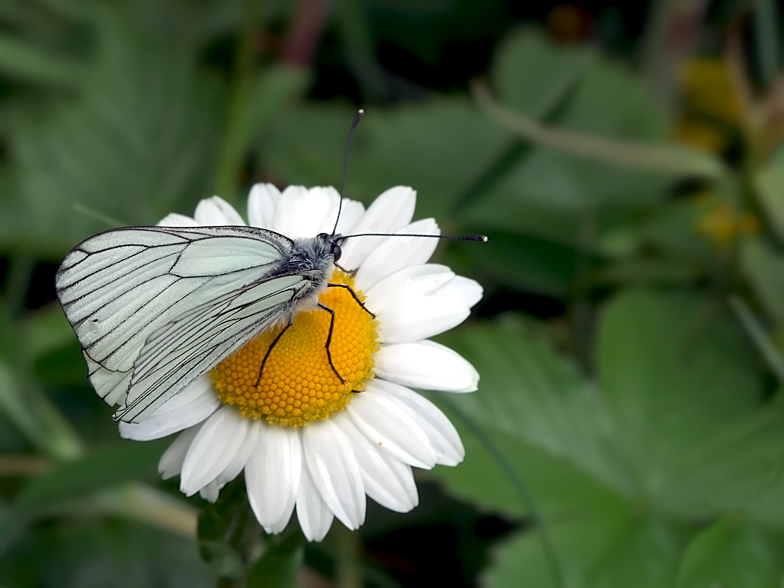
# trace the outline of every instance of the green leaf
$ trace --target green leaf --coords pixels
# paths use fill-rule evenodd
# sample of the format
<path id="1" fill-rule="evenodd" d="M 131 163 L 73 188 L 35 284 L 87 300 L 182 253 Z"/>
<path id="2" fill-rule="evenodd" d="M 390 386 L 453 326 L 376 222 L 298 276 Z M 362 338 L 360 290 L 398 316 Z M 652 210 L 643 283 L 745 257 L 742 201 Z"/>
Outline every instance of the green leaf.
<path id="1" fill-rule="evenodd" d="M 465 216 L 479 226 L 483 224 L 499 229 L 522 231 L 565 243 L 578 243 L 581 236 L 599 234 L 624 222 L 664 198 L 668 184 L 682 174 L 682 170 L 655 173 L 630 169 L 553 149 L 547 142 L 543 143 L 488 190 L 488 195 L 465 210 Z M 501 99 L 523 114 L 534 115 L 533 122 L 566 92 L 571 92 L 546 127 L 556 132 L 572 133 L 591 140 L 602 141 L 609 137 L 622 141 L 658 145 L 667 138 L 668 125 L 658 105 L 653 102 L 640 83 L 616 65 L 592 51 L 556 48 L 531 31 L 521 31 L 508 39 L 499 53 L 493 73 L 492 85 L 499 89 Z M 670 158 L 682 163 L 684 157 L 673 152 Z"/>
<path id="2" fill-rule="evenodd" d="M 779 588 L 784 571 L 784 537 L 779 533 L 772 533 L 736 520 L 729 516 L 713 523 L 692 541 L 685 554 L 678 577 L 677 588 L 701 588 L 717 586 L 767 588 Z"/>
<path id="3" fill-rule="evenodd" d="M 633 586 L 641 588 L 669 588 L 674 585 L 681 554 L 688 540 L 693 533 L 686 525 L 655 516 L 636 518 L 617 536 L 611 549 L 592 566 L 587 576 L 587 585 L 593 588 L 613 588 L 621 586 Z"/>
<path id="4" fill-rule="evenodd" d="M 766 241 L 759 237 L 745 237 L 741 243 L 741 259 L 744 272 L 759 300 L 769 315 L 780 325 L 784 325 L 784 258 L 773 249 Z"/>
<path id="5" fill-rule="evenodd" d="M 444 223 L 463 193 L 490 168 L 508 144 L 509 134 L 487 123 L 482 115 L 467 100 L 437 99 L 423 105 L 387 110 L 368 110 L 356 132 L 350 160 L 347 196 L 368 201 L 387 189 L 397 185 L 409 185 L 418 191 L 417 218 L 433 216 Z M 344 151 L 349 126 L 355 113 L 349 108 L 302 106 L 281 116 L 270 125 L 264 148 L 268 163 L 286 183 L 310 185 L 339 185 L 342 175 Z"/>
<path id="6" fill-rule="evenodd" d="M 18 588 L 98 588 L 110 586 L 117 588 L 160 587 L 207 588 L 216 584 L 199 558 L 193 541 L 149 526 L 116 519 L 99 518 L 92 515 L 79 520 L 53 521 L 33 528 L 0 557 L 0 585 Z"/>
<path id="7" fill-rule="evenodd" d="M 69 87 L 76 86 L 85 73 L 84 68 L 76 61 L 53 54 L 49 54 L 23 39 L 17 39 L 5 34 L 0 36 L 0 72 L 10 77 L 27 82 L 51 84 Z"/>
<path id="8" fill-rule="evenodd" d="M 780 196 L 784 190 L 784 147 L 780 147 L 766 164 L 757 171 L 753 179 L 760 202 L 767 213 L 773 227 L 777 231 L 779 238 L 784 238 L 784 201 Z"/>
<path id="9" fill-rule="evenodd" d="M 549 526 L 557 563 L 556 570 L 549 561 L 542 543 L 532 530 L 512 538 L 499 548 L 494 564 L 486 572 L 484 582 L 490 588 L 502 588 L 520 586 L 535 586 L 539 588 L 560 588 L 564 585 L 577 588 L 585 587 L 586 575 L 592 564 L 602 558 L 603 554 L 615 544 L 618 538 L 630 524 L 632 520 L 631 514 L 622 508 L 611 511 L 602 511 L 572 520 L 566 518 L 561 523 Z M 566 580 L 559 582 L 559 576 Z"/>
<path id="10" fill-rule="evenodd" d="M 145 479 L 150 480 L 158 480 L 157 464 L 168 441 L 136 443 L 130 442 L 116 447 L 96 450 L 80 458 L 58 464 L 44 474 L 29 479 L 17 497 L 17 504 L 24 508 L 38 508 L 86 493 L 113 486 L 123 482 Z"/>
<path id="11" fill-rule="evenodd" d="M 700 203 L 694 198 L 663 203 L 638 220 L 626 224 L 607 234 L 601 245 L 602 252 L 617 257 L 626 257 L 644 250 L 651 250 L 667 258 L 674 257 L 698 267 L 710 266 L 716 256 L 716 248 L 707 236 L 697 232 L 700 215 L 703 211 Z"/>
<path id="12" fill-rule="evenodd" d="M 498 89 L 500 98 L 510 106 L 524 114 L 541 115 L 560 102 L 568 92 L 575 92 L 569 97 L 558 126 L 605 136 L 617 136 L 642 139 L 665 139 L 668 132 L 668 126 L 664 113 L 646 91 L 643 85 L 620 66 L 591 48 L 567 48 L 548 42 L 541 33 L 530 29 L 521 29 L 507 38 L 496 56 L 492 75 L 493 83 Z"/>
<path id="13" fill-rule="evenodd" d="M 599 392 L 591 382 L 586 380 L 573 363 L 560 357 L 519 319 L 508 317 L 494 326 L 478 326 L 461 330 L 459 335 L 449 337 L 448 343 L 472 363 L 482 376 L 479 394 L 461 396 L 454 401 L 461 410 L 470 415 L 480 426 L 510 434 L 570 464 L 620 493 L 631 492 L 632 484 L 627 467 L 615 445 L 615 434 Z"/>
<path id="14" fill-rule="evenodd" d="M 563 581 L 556 580 L 539 543 L 531 530 L 508 541 L 500 550 L 495 564 L 488 569 L 485 576 L 486 585 L 492 588 L 501 588 L 517 586 L 535 586 L 539 588 L 558 588 L 562 586 L 577 588 L 610 588 L 630 586 L 645 588 L 671 588 L 675 580 L 680 554 L 690 534 L 683 526 L 655 516 L 641 517 L 630 511 L 619 510 L 612 513 L 604 512 L 599 516 L 564 521 L 551 525 L 550 529 Z"/>
<path id="15" fill-rule="evenodd" d="M 218 167 L 215 192 L 229 199 L 235 195 L 238 172 L 247 155 L 248 149 L 256 136 L 269 120 L 276 116 L 286 103 L 293 101 L 305 88 L 308 78 L 304 71 L 284 66 L 272 66 L 259 72 L 249 79 L 242 81 L 235 90 L 220 153 L 220 163 Z"/>
<path id="16" fill-rule="evenodd" d="M 625 501 L 599 482 L 566 461 L 522 440 L 521 431 L 515 434 L 504 433 L 487 424 L 483 426 L 483 439 L 478 438 L 472 429 L 467 427 L 453 409 L 462 402 L 457 400 L 444 408 L 460 434 L 466 453 L 465 461 L 455 468 L 436 468 L 431 474 L 446 484 L 452 493 L 485 509 L 501 512 L 516 518 L 533 515 L 518 484 L 531 495 L 535 507 L 544 518 L 546 523 L 563 517 L 574 518 L 592 517 L 601 512 L 609 512 L 626 508 Z M 499 454 L 506 463 L 499 462 Z M 504 465 L 510 468 L 514 479 Z"/>
<path id="17" fill-rule="evenodd" d="M 50 352 L 55 351 L 76 341 L 73 331 L 60 306 L 55 303 L 25 316 L 21 326 L 22 339 L 20 343 L 23 357 L 34 360 Z"/>
<path id="18" fill-rule="evenodd" d="M 489 243 L 485 245 L 481 244 L 475 246 L 463 244 L 457 253 L 457 247 L 452 247 L 452 255 L 459 257 L 462 263 L 470 264 L 472 276 L 481 282 L 496 281 L 525 291 L 565 298 L 572 289 L 578 265 L 578 253 L 573 247 L 541 238 L 510 232 L 488 231 Z"/>
<path id="19" fill-rule="evenodd" d="M 567 94 L 576 88 L 593 60 L 597 58 L 595 50 L 556 45 L 548 41 L 544 34 L 535 29 L 523 30 L 507 37 L 500 46 L 496 55 L 491 74 L 499 99 L 516 110 L 537 118 L 542 116 L 563 101 Z"/>
<path id="20" fill-rule="evenodd" d="M 744 512 L 749 518 L 784 529 L 784 507 L 779 499 L 784 489 L 784 421 L 779 411 L 769 406 L 748 414 L 738 413 L 735 422 L 717 422 L 690 446 L 684 446 L 670 457 L 671 467 L 662 477 L 656 501 L 660 507 L 685 514 L 692 517 L 708 516 L 723 512 Z M 705 488 L 712 488 L 711 492 L 706 494 Z"/>
<path id="21" fill-rule="evenodd" d="M 594 275 L 593 279 L 594 283 L 623 286 L 649 283 L 660 284 L 683 283 L 692 284 L 704 273 L 704 269 L 686 259 L 669 257 L 661 258 L 646 258 L 642 257 L 619 261 L 598 270 Z"/>
<path id="22" fill-rule="evenodd" d="M 779 414 L 760 409 L 761 381 L 751 349 L 737 326 L 722 309 L 701 296 L 686 291 L 665 293 L 649 290 L 631 290 L 615 298 L 604 311 L 599 331 L 598 361 L 602 385 L 625 453 L 636 468 L 640 494 L 671 508 L 704 509 L 706 505 L 735 497 L 736 506 L 745 492 L 769 485 L 782 471 L 774 463 L 784 458 L 777 448 Z M 703 491 L 707 486 L 718 490 L 707 498 Z"/>
<path id="23" fill-rule="evenodd" d="M 81 442 L 70 425 L 52 404 L 34 379 L 24 372 L 24 365 L 17 368 L 0 359 L 0 411 L 4 412 L 12 423 L 23 433 L 31 444 L 49 456 L 59 459 L 72 459 L 82 452 Z"/>
<path id="24" fill-rule="evenodd" d="M 115 15 L 102 22 L 96 55 L 77 98 L 65 101 L 50 110 L 17 119 L 11 131 L 10 150 L 17 165 L 18 190 L 8 204 L 7 221 L 14 230 L 4 236 L 2 245 L 20 247 L 54 258 L 90 234 L 113 226 L 96 219 L 107 218 L 112 222 L 126 224 L 152 224 L 168 212 L 180 209 L 191 213 L 194 200 L 209 193 L 223 97 L 219 84 L 197 70 L 187 46 L 173 51 L 167 34 L 157 38 L 140 35 Z"/>

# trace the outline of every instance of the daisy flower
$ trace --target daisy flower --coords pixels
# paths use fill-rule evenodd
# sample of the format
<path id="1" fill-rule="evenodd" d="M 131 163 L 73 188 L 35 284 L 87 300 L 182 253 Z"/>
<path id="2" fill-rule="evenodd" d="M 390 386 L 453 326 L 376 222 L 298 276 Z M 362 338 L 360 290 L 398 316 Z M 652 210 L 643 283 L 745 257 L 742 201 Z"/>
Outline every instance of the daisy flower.
<path id="1" fill-rule="evenodd" d="M 164 478 L 180 475 L 182 492 L 215 501 L 222 486 L 244 472 L 249 502 L 261 526 L 271 534 L 284 530 L 295 508 L 307 540 L 322 540 L 336 517 L 352 531 L 365 521 L 366 495 L 392 511 L 407 512 L 419 503 L 411 467 L 429 469 L 438 464 L 454 466 L 463 460 L 464 450 L 456 430 L 441 411 L 411 388 L 468 393 L 477 389 L 478 374 L 468 362 L 451 349 L 426 339 L 460 324 L 483 293 L 477 282 L 456 275 L 445 266 L 427 263 L 438 239 L 407 237 L 358 237 L 348 239 L 330 282 L 346 284 L 357 294 L 356 300 L 348 288 L 326 288 L 318 300 L 336 313 L 330 350 L 334 371 L 325 351 L 331 315 L 318 309 L 298 312 L 291 327 L 278 338 L 285 325 L 269 329 L 173 397 L 140 423 L 119 423 L 122 437 L 143 441 L 180 433 L 160 459 L 159 469 Z M 248 201 L 248 224 L 273 230 L 296 240 L 332 231 L 341 198 L 334 188 L 289 187 L 282 193 L 269 183 L 253 186 Z M 439 235 L 439 228 L 432 218 L 412 222 L 416 196 L 411 188 L 395 187 L 383 193 L 365 210 L 361 203 L 344 199 L 337 230 L 338 234 L 389 233 Z M 192 218 L 172 213 L 158 224 L 164 226 L 245 225 L 239 213 L 222 199 L 215 197 L 201 201 Z"/>

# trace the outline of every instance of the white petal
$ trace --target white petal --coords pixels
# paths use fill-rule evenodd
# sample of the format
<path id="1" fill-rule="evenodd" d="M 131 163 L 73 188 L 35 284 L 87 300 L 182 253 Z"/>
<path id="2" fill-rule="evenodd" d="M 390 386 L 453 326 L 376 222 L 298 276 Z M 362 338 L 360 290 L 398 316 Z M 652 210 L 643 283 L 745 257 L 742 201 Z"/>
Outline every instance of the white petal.
<path id="1" fill-rule="evenodd" d="M 470 311 L 462 301 L 451 297 L 434 295 L 416 299 L 400 299 L 397 305 L 375 314 L 379 324 L 378 334 L 380 342 L 386 344 L 412 342 L 419 341 L 444 332 L 460 324 L 470 315 Z"/>
<path id="2" fill-rule="evenodd" d="M 218 477 L 226 468 L 237 453 L 241 451 L 241 446 L 246 437 L 250 424 L 250 420 L 241 417 L 235 407 L 227 406 L 216 412 L 205 422 L 191 445 L 184 462 L 181 477 L 181 491 L 189 496 L 200 490 L 204 486 Z"/>
<path id="3" fill-rule="evenodd" d="M 249 425 L 246 435 L 240 446 L 240 450 L 234 455 L 221 473 L 217 477 L 214 481 L 221 487 L 235 478 L 246 466 L 251 453 L 255 446 L 260 423 L 253 421 Z"/>
<path id="4" fill-rule="evenodd" d="M 248 220 L 250 226 L 272 229 L 275 216 L 276 207 L 281 195 L 280 191 L 273 184 L 265 183 L 259 183 L 252 186 L 248 199 Z"/>
<path id="5" fill-rule="evenodd" d="M 316 187 L 308 190 L 300 186 L 289 186 L 283 192 L 277 207 L 274 225 L 275 230 L 293 239 L 310 238 L 321 232 L 330 233 L 337 217 L 337 211 L 339 203 L 339 195 L 333 187 Z"/>
<path id="6" fill-rule="evenodd" d="M 397 186 L 387 190 L 378 197 L 368 208 L 364 215 L 351 229 L 351 233 L 394 233 L 411 221 L 414 212 L 416 201 L 416 192 L 409 187 Z M 344 255 L 341 260 L 343 267 L 350 269 L 358 268 L 367 258 L 370 253 L 384 241 L 385 237 L 358 237 L 348 240 L 343 248 Z"/>
<path id="7" fill-rule="evenodd" d="M 213 481 L 208 484 L 199 490 L 199 493 L 202 498 L 212 503 L 216 502 L 219 496 L 219 492 L 223 485 L 218 483 L 217 481 Z"/>
<path id="8" fill-rule="evenodd" d="M 194 216 L 197 222 L 204 226 L 215 226 L 224 225 L 239 226 L 246 225 L 240 214 L 227 202 L 218 196 L 214 196 L 200 201 L 196 209 Z"/>
<path id="9" fill-rule="evenodd" d="M 319 208 L 310 211 L 309 215 L 312 224 L 309 225 L 310 232 L 307 236 L 312 236 L 321 233 L 333 234 L 332 233 L 337 221 L 339 225 L 338 212 L 341 207 L 340 200 L 340 195 L 334 187 L 329 186 L 327 187 L 315 187 L 310 189 L 310 198 L 319 203 Z"/>
<path id="10" fill-rule="evenodd" d="M 473 366 L 458 354 L 445 346 L 429 341 L 423 341 L 416 343 L 405 343 L 383 346 L 375 356 L 375 374 L 383 379 L 416 388 L 454 392 L 471 392 L 477 389 L 479 376 Z"/>
<path id="11" fill-rule="evenodd" d="M 363 292 L 367 297 L 367 304 L 376 313 L 381 312 L 388 307 L 397 303 L 401 297 L 425 296 L 435 292 L 454 278 L 455 274 L 446 266 L 435 264 L 422 264 L 405 268 L 388 276 Z"/>
<path id="12" fill-rule="evenodd" d="M 422 340 L 448 330 L 461 323 L 469 315 L 470 309 L 482 296 L 482 288 L 475 281 L 455 275 L 445 266 L 425 264 L 406 268 L 387 277 L 367 291 L 367 307 L 375 313 L 379 321 L 379 335 L 382 343 L 398 343 Z"/>
<path id="13" fill-rule="evenodd" d="M 207 377 L 200 377 L 181 392 L 170 399 L 156 410 L 151 416 L 139 423 L 119 423 L 119 430 L 122 437 L 139 441 L 146 441 L 161 438 L 200 423 L 209 417 L 214 411 L 218 409 L 221 403 L 214 390 L 210 381 Z"/>
<path id="14" fill-rule="evenodd" d="M 297 213 L 303 207 L 299 204 L 307 199 L 308 191 L 304 186 L 289 186 L 284 189 L 275 211 L 275 217 L 271 228 L 276 231 L 293 239 L 303 236 L 297 232 L 298 226 Z"/>
<path id="15" fill-rule="evenodd" d="M 443 465 L 455 466 L 463 460 L 465 452 L 457 430 L 439 408 L 421 395 L 403 386 L 382 380 L 375 379 L 368 383 L 367 390 L 383 396 L 399 403 L 420 426 L 427 436 L 436 453 L 438 463 Z"/>
<path id="16" fill-rule="evenodd" d="M 259 522 L 268 533 L 278 533 L 284 529 L 293 511 L 298 493 L 302 469 L 302 450 L 299 431 L 286 428 L 259 423 L 255 446 L 249 457 L 245 470 L 246 483 L 250 504 Z"/>
<path id="17" fill-rule="evenodd" d="M 379 504 L 396 512 L 408 512 L 418 504 L 418 496 L 413 474 L 410 467 L 392 456 L 380 446 L 369 439 L 357 428 L 347 414 L 343 413 L 332 419 L 344 433 L 352 446 L 359 465 L 366 493 Z"/>
<path id="18" fill-rule="evenodd" d="M 164 480 L 180 474 L 188 450 L 193 440 L 196 436 L 200 428 L 200 425 L 183 431 L 166 450 L 159 461 L 158 470 Z"/>
<path id="19" fill-rule="evenodd" d="M 356 529 L 364 522 L 366 505 L 364 488 L 360 471 L 352 449 L 345 436 L 332 421 L 322 421 L 305 427 L 302 434 L 303 447 L 306 465 L 314 484 L 324 501 L 335 516 L 348 528 L 352 530 Z"/>
<path id="20" fill-rule="evenodd" d="M 354 231 L 354 228 L 364 215 L 365 211 L 364 205 L 360 202 L 344 198 L 342 203 L 342 207 L 336 233 L 341 234 L 347 234 Z"/>
<path id="21" fill-rule="evenodd" d="M 483 294 L 483 290 L 480 284 L 474 280 L 460 276 L 456 276 L 455 279 L 448 283 L 438 294 L 454 296 L 460 299 L 469 309 L 481 300 Z"/>
<path id="22" fill-rule="evenodd" d="M 332 512 L 322 498 L 311 477 L 307 468 L 302 468 L 302 473 L 296 506 L 299 523 L 305 537 L 310 541 L 321 541 L 330 529 L 334 517 Z"/>
<path id="23" fill-rule="evenodd" d="M 199 226 L 199 223 L 193 218 L 183 215 L 175 213 L 171 213 L 166 216 L 160 221 L 157 224 L 157 226 L 170 227 L 178 227 Z"/>
<path id="24" fill-rule="evenodd" d="M 370 441 L 398 460 L 421 468 L 430 469 L 436 464 L 436 455 L 427 437 L 413 419 L 396 403 L 371 391 L 355 395 L 346 412 L 357 427 Z"/>
<path id="25" fill-rule="evenodd" d="M 431 257 L 436 248 L 438 239 L 425 237 L 399 237 L 391 236 L 378 246 L 368 257 L 358 269 L 355 280 L 356 287 L 364 291 L 376 284 L 384 278 L 406 267 L 423 264 Z M 425 235 L 439 235 L 440 231 L 434 219 L 424 219 L 410 224 L 395 233 L 402 234 Z"/>

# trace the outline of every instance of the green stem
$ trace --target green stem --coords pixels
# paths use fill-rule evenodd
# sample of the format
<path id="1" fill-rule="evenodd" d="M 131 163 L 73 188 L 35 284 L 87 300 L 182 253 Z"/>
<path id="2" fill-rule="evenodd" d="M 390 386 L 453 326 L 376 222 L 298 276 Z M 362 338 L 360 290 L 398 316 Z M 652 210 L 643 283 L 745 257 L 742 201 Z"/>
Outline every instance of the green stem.
<path id="1" fill-rule="evenodd" d="M 784 386 L 784 360 L 774 344 L 772 343 L 764 329 L 746 303 L 738 295 L 731 295 L 729 298 L 729 304 L 750 337 L 777 377 L 780 383 Z"/>
<path id="2" fill-rule="evenodd" d="M 338 525 L 335 531 L 338 551 L 338 555 L 336 561 L 336 575 L 337 577 L 336 586 L 340 588 L 361 588 L 363 584 L 359 566 L 360 556 L 360 550 L 359 537 L 358 533 L 349 530 L 341 525 Z"/>
<path id="3" fill-rule="evenodd" d="M 681 67 L 691 56 L 697 47 L 704 26 L 705 16 L 708 5 L 707 0 L 653 0 L 648 7 L 648 22 L 642 43 L 642 69 L 648 86 L 659 103 L 663 104 L 669 112 L 675 107 L 677 89 L 678 73 Z"/>
<path id="4" fill-rule="evenodd" d="M 715 179 L 724 175 L 724 167 L 720 161 L 709 155 L 676 143 L 666 143 L 658 144 L 629 140 L 605 138 L 546 126 L 531 118 L 509 109 L 499 103 L 492 97 L 486 84 L 478 82 L 473 85 L 473 94 L 478 103 L 487 113 L 493 119 L 521 137 L 538 144 L 558 149 L 576 155 L 625 168 L 653 171 L 711 179 Z"/>
<path id="5" fill-rule="evenodd" d="M 765 85 L 771 84 L 776 78 L 778 71 L 778 54 L 779 48 L 778 44 L 777 27 L 778 18 L 776 6 L 777 0 L 754 0 L 753 12 L 756 37 L 756 51 L 763 83 Z"/>
<path id="6" fill-rule="evenodd" d="M 254 66 L 254 39 L 257 28 L 257 18 L 259 11 L 259 0 L 244 0 L 243 5 L 242 27 L 235 51 L 235 70 L 228 100 L 228 109 L 225 128 L 222 140 L 214 192 L 229 200 L 234 199 L 238 189 L 238 173 L 245 154 L 244 103 Z"/>

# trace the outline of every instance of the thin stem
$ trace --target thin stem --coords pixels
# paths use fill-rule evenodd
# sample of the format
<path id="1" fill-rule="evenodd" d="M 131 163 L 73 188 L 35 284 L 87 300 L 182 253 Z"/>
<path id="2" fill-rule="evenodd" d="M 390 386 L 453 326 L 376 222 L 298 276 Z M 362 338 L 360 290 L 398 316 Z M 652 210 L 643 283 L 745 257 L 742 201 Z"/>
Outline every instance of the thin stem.
<path id="1" fill-rule="evenodd" d="M 758 320 L 746 303 L 738 295 L 730 295 L 729 300 L 730 306 L 735 313 L 744 328 L 777 377 L 780 383 L 784 385 L 784 360 Z"/>
<path id="2" fill-rule="evenodd" d="M 238 189 L 238 172 L 245 155 L 245 144 L 244 140 L 247 123 L 244 119 L 245 107 L 245 100 L 254 66 L 254 44 L 259 8 L 259 0 L 244 0 L 243 5 L 242 27 L 235 51 L 235 69 L 229 97 L 228 110 L 216 175 L 214 192 L 228 199 L 233 199 Z"/>
<path id="3" fill-rule="evenodd" d="M 649 4 L 648 24 L 642 44 L 643 51 L 642 62 L 645 77 L 649 87 L 660 103 L 664 104 L 669 111 L 674 107 L 677 87 L 677 75 L 683 63 L 688 60 L 696 48 L 703 28 L 704 17 L 708 4 L 707 0 L 655 0 Z"/>
<path id="4" fill-rule="evenodd" d="M 329 0 L 300 0 L 297 10 L 288 33 L 282 57 L 283 62 L 302 69 L 309 69 L 325 24 L 329 8 Z"/>
<path id="5" fill-rule="evenodd" d="M 84 450 L 82 442 L 67 420 L 43 392 L 36 386 L 31 378 L 27 378 L 9 365 L 0 361 L 0 410 L 6 414 L 11 422 L 26 436 L 29 441 L 48 457 L 58 460 L 72 460 L 82 454 Z"/>
<path id="6" fill-rule="evenodd" d="M 493 441 L 484 432 L 477 423 L 456 406 L 454 402 L 447 398 L 442 398 L 442 402 L 448 406 L 478 439 L 500 466 L 508 478 L 514 489 L 527 509 L 532 522 L 541 542 L 543 551 L 549 567 L 555 586 L 566 588 L 566 581 L 560 565 L 556 550 L 548 531 L 547 526 L 528 487 Z"/>
<path id="7" fill-rule="evenodd" d="M 519 136 L 536 143 L 595 160 L 626 168 L 654 171 L 712 179 L 724 175 L 724 168 L 720 161 L 708 155 L 675 143 L 658 144 L 593 136 L 544 126 L 535 120 L 505 107 L 493 98 L 485 82 L 475 82 L 472 87 L 473 94 L 479 105 L 486 111 L 489 116 Z"/>
<path id="8" fill-rule="evenodd" d="M 753 9 L 756 43 L 756 52 L 762 78 L 764 85 L 772 84 L 778 73 L 778 61 L 779 43 L 777 33 L 778 18 L 775 0 L 753 0 Z"/>
<path id="9" fill-rule="evenodd" d="M 336 560 L 336 581 L 335 585 L 339 588 L 361 588 L 363 584 L 360 572 L 359 559 L 360 546 L 358 533 L 349 530 L 341 525 L 337 525 L 336 531 L 338 554 Z"/>
<path id="10" fill-rule="evenodd" d="M 96 507 L 102 511 L 122 516 L 128 519 L 134 520 L 190 538 L 195 538 L 197 534 L 197 514 L 195 509 L 182 499 L 175 498 L 156 488 L 139 483 L 130 484 L 103 490 L 96 493 L 91 499 Z"/>

